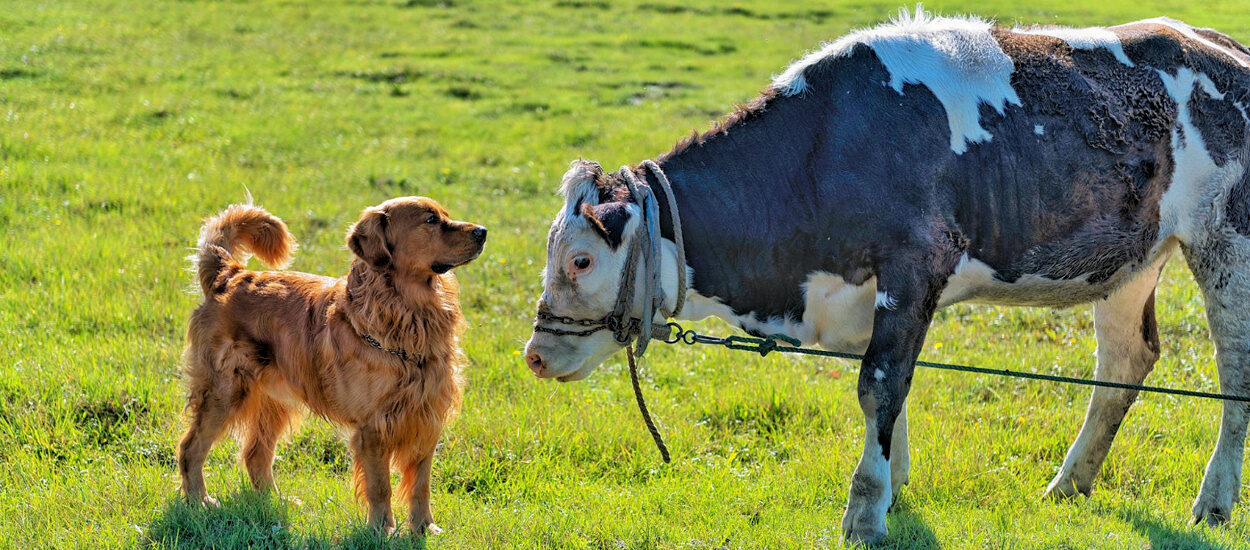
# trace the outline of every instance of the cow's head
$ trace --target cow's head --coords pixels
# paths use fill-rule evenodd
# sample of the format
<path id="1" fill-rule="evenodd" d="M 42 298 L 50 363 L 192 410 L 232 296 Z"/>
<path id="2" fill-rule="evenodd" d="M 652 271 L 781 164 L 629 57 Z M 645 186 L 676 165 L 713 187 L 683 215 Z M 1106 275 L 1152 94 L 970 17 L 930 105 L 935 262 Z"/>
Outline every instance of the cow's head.
<path id="1" fill-rule="evenodd" d="M 630 246 L 643 217 L 639 205 L 616 195 L 599 164 L 577 160 L 563 176 L 561 188 L 566 203 L 553 221 L 548 236 L 547 264 L 543 272 L 544 289 L 538 303 L 538 311 L 557 316 L 598 321 L 611 313 L 615 306 Z M 605 358 L 624 347 L 616 342 L 610 330 L 599 330 L 587 336 L 553 334 L 536 330 L 525 347 L 526 363 L 539 378 L 554 378 L 565 382 L 586 378 Z M 643 310 L 641 292 L 635 292 L 629 313 L 636 318 Z M 587 328 L 582 326 L 545 321 L 543 326 L 573 331 Z M 634 275 L 636 288 L 644 284 L 640 268 Z"/>

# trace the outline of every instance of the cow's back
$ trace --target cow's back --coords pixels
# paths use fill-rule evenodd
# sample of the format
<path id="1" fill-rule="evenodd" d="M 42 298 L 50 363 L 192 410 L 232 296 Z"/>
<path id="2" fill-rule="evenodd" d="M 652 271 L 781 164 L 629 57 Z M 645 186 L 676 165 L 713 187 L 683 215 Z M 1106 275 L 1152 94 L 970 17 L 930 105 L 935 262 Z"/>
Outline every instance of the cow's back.
<path id="1" fill-rule="evenodd" d="M 972 300 L 1003 303 L 1062 305 L 1098 300 L 1158 259 L 1175 237 L 1183 242 L 1228 220 L 1246 235 L 1250 189 L 1242 163 L 1248 154 L 1246 105 L 1250 103 L 1250 57 L 1243 46 L 1223 35 L 1165 19 L 1103 29 L 993 29 L 992 35 L 1013 64 L 1010 84 L 1020 103 L 998 111 L 981 106 L 980 125 L 993 137 L 950 156 L 940 173 L 937 193 L 968 242 L 968 257 L 942 301 Z"/>

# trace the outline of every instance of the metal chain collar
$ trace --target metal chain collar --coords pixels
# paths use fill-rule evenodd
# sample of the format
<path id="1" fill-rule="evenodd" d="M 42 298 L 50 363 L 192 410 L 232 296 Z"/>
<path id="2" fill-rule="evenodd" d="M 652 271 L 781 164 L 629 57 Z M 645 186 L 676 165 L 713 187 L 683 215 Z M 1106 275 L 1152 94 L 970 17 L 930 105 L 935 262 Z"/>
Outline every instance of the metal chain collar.
<path id="1" fill-rule="evenodd" d="M 409 354 L 406 350 L 399 348 L 387 348 L 381 345 L 377 340 L 367 333 L 360 333 L 360 337 L 377 349 L 393 355 L 405 361 L 416 354 Z M 418 360 L 418 365 L 422 365 L 422 361 Z"/>

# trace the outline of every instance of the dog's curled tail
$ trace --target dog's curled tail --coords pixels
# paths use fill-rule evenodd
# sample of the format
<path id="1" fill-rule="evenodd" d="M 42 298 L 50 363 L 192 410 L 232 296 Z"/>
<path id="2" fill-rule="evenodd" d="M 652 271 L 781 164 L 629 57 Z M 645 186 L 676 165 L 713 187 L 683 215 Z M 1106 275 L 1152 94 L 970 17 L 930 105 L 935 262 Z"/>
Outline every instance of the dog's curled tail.
<path id="1" fill-rule="evenodd" d="M 230 206 L 219 214 L 205 221 L 198 236 L 197 253 L 193 256 L 202 290 L 207 296 L 222 271 L 228 269 L 242 269 L 248 254 L 253 254 L 269 267 L 280 269 L 288 263 L 297 244 L 283 221 L 260 207 L 249 204 L 236 204 Z"/>

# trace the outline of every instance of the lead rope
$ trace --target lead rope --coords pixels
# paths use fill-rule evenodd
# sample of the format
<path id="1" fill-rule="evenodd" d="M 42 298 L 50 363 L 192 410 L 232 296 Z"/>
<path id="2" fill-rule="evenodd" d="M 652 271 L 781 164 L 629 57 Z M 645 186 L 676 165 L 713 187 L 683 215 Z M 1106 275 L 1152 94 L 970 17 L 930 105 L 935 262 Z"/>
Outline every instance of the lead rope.
<path id="1" fill-rule="evenodd" d="M 638 407 L 640 412 L 657 448 L 661 455 L 664 463 L 670 463 L 670 453 L 657 427 L 650 414 L 643 397 L 640 385 L 637 366 L 634 354 L 633 346 L 628 346 L 626 349 L 632 385 Z"/>
<path id="2" fill-rule="evenodd" d="M 655 311 L 660 311 L 667 319 L 677 315 L 684 305 L 687 279 L 683 236 L 676 201 L 670 181 L 659 166 L 650 159 L 642 163 L 644 168 L 653 172 L 658 183 L 664 191 L 674 234 L 677 255 L 676 268 L 678 281 L 674 307 L 671 312 L 664 309 L 664 294 L 660 283 L 661 271 L 660 261 L 661 257 L 659 214 L 654 193 L 646 186 L 637 181 L 636 175 L 626 166 L 622 166 L 620 173 L 628 189 L 643 213 L 642 227 L 646 230 L 639 232 L 639 237 L 645 234 L 647 242 L 640 245 L 645 248 L 644 269 L 648 279 L 643 295 L 644 310 L 640 324 L 635 358 L 635 344 L 626 348 L 633 390 L 640 413 L 665 464 L 671 462 L 670 453 L 646 405 L 639 380 L 638 367 L 653 335 L 652 325 Z M 638 248 L 639 244 L 635 243 L 630 252 Z M 627 264 L 627 273 L 632 271 Z"/>

